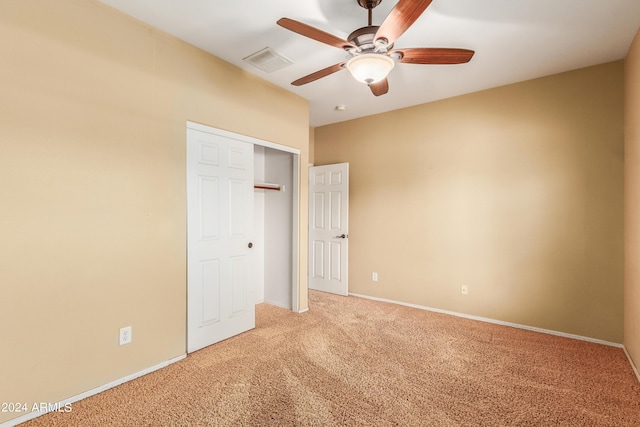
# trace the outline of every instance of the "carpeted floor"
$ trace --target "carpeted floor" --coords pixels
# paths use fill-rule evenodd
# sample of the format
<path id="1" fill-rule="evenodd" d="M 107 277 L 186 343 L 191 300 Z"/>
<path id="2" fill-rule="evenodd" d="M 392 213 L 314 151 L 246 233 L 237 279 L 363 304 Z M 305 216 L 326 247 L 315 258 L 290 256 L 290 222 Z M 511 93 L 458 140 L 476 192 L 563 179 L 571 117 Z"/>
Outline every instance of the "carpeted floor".
<path id="1" fill-rule="evenodd" d="M 640 385 L 622 349 L 476 321 L 390 304 L 353 297 L 343 297 L 311 291 L 310 311 L 302 315 L 264 304 L 258 305 L 256 329 L 194 353 L 178 363 L 74 404 L 72 413 L 51 413 L 28 422 L 22 426 L 319 426 L 346 425 L 387 426 L 640 426 Z"/>

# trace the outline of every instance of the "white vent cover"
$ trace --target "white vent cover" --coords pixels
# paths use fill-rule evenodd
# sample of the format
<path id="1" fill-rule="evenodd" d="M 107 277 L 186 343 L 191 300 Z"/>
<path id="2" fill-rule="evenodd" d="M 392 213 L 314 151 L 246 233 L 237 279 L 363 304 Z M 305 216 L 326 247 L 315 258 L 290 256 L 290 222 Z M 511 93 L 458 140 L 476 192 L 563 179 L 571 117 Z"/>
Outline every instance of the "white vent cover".
<path id="1" fill-rule="evenodd" d="M 292 61 L 279 54 L 269 47 L 267 47 L 242 59 L 252 65 L 268 73 L 279 70 L 294 63 Z"/>

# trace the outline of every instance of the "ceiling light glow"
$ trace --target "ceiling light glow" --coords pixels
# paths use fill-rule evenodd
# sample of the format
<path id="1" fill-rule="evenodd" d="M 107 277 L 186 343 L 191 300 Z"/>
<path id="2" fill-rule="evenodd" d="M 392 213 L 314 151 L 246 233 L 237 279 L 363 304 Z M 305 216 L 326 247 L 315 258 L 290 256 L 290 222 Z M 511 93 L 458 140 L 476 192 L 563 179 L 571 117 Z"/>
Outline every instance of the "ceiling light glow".
<path id="1" fill-rule="evenodd" d="M 356 80 L 369 85 L 385 79 L 389 73 L 393 68 L 395 64 L 393 60 L 384 54 L 370 53 L 356 56 L 352 58 L 347 62 L 346 66 Z"/>

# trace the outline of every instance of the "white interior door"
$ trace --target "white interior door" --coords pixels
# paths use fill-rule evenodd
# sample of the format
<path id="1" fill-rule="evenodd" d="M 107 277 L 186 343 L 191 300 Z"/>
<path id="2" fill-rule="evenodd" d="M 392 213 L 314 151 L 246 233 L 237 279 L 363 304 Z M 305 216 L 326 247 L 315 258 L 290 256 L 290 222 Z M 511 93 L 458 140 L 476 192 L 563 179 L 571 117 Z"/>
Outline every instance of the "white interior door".
<path id="1" fill-rule="evenodd" d="M 349 163 L 338 164 L 310 167 L 309 172 L 309 287 L 308 288 L 348 296 L 348 243 Z"/>
<path id="2" fill-rule="evenodd" d="M 187 129 L 187 264 L 188 284 L 187 351 L 192 352 L 255 327 L 255 303 L 250 252 L 253 221 L 253 145 L 230 137 L 194 129 Z"/>

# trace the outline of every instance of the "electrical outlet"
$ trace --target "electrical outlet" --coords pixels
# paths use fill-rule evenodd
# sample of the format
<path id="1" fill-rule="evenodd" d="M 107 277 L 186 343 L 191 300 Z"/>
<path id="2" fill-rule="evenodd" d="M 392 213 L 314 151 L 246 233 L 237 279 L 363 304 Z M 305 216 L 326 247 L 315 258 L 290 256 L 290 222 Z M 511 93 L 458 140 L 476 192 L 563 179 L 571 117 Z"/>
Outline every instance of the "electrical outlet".
<path id="1" fill-rule="evenodd" d="M 119 344 L 122 345 L 126 344 L 131 343 L 132 339 L 132 328 L 131 326 L 127 326 L 120 329 L 119 340 Z"/>
<path id="2" fill-rule="evenodd" d="M 461 294 L 466 295 L 468 295 L 468 286 L 464 285 L 461 285 L 460 292 L 461 290 Z"/>
<path id="3" fill-rule="evenodd" d="M 372 272 L 372 281 L 377 282 L 378 280 L 378 273 L 376 272 Z"/>

